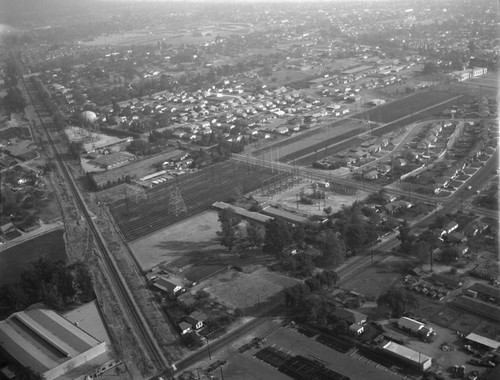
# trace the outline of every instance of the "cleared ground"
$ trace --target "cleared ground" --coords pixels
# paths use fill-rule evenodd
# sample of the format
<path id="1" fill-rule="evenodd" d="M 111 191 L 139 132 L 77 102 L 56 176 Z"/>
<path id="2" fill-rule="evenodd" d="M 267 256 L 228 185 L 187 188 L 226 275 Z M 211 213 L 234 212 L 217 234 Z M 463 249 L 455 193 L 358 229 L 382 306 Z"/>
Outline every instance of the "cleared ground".
<path id="1" fill-rule="evenodd" d="M 297 284 L 300 281 L 267 270 L 266 268 L 260 268 L 250 273 L 246 273 L 230 270 L 213 277 L 208 281 L 201 284 L 200 287 L 211 294 L 221 303 L 231 308 L 238 308 L 243 309 L 250 308 L 257 304 L 269 302 L 287 287 Z"/>
<path id="2" fill-rule="evenodd" d="M 412 266 L 411 260 L 397 256 L 389 256 L 380 261 L 372 264 L 359 275 L 354 277 L 343 285 L 344 288 L 357 292 L 371 298 L 375 299 L 380 295 L 384 293 L 395 283 L 401 279 L 401 274 L 404 269 Z"/>
<path id="3" fill-rule="evenodd" d="M 217 240 L 216 232 L 221 229 L 218 220 L 218 214 L 214 211 L 207 211 L 166 228 L 158 231 L 142 239 L 139 239 L 129 244 L 134 254 L 142 269 L 146 271 L 163 262 L 177 267 L 181 267 L 188 264 L 192 261 L 202 261 L 209 254 L 214 254 L 218 252 L 227 252 L 227 248 L 222 247 Z"/>
<path id="4" fill-rule="evenodd" d="M 356 115 L 361 118 L 382 123 L 389 123 L 401 118 L 412 114 L 426 108 L 451 99 L 457 97 L 457 94 L 444 91 L 431 90 L 433 91 L 423 91 L 381 106 L 366 112 Z M 434 108 L 433 113 L 437 112 L 438 110 Z"/>

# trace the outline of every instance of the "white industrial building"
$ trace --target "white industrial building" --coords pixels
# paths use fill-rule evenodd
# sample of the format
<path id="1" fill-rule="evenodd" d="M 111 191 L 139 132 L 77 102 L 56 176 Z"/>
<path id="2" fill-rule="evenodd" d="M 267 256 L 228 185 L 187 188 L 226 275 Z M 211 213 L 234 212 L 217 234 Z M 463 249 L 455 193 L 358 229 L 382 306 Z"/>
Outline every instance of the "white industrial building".
<path id="1" fill-rule="evenodd" d="M 407 363 L 413 367 L 421 371 L 425 371 L 429 369 L 432 365 L 432 358 L 417 351 L 411 349 L 405 346 L 398 344 L 394 342 L 390 341 L 382 347 L 382 351 L 390 355 Z"/>
<path id="2" fill-rule="evenodd" d="M 416 335 L 425 336 L 423 337 L 430 336 L 434 332 L 433 328 L 428 326 L 424 323 L 415 320 L 407 317 L 403 317 L 398 320 L 397 324 L 400 329 L 410 332 Z"/>

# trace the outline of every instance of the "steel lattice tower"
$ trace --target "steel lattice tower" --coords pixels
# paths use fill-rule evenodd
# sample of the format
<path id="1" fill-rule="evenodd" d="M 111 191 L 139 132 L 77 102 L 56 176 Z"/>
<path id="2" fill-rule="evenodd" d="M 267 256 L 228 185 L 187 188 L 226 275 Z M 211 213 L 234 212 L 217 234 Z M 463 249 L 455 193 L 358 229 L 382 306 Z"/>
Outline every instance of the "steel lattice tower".
<path id="1" fill-rule="evenodd" d="M 184 201 L 179 189 L 178 186 L 172 186 L 168 188 L 169 194 L 169 213 L 171 213 L 175 215 L 176 216 L 183 212 L 187 212 L 187 208 Z"/>

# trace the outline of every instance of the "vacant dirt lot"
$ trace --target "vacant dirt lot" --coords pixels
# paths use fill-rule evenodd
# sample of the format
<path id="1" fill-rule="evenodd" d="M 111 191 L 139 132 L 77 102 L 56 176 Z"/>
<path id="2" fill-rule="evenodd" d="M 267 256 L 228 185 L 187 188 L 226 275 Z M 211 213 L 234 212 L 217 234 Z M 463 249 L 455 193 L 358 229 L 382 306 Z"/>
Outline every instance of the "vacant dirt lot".
<path id="1" fill-rule="evenodd" d="M 197 290 L 203 289 L 208 292 L 221 303 L 230 308 L 248 308 L 260 303 L 268 302 L 285 288 L 298 283 L 297 280 L 269 271 L 265 268 L 260 268 L 250 273 L 245 273 L 232 270 L 226 271 L 201 284 Z"/>
<path id="2" fill-rule="evenodd" d="M 396 256 L 388 256 L 388 257 L 379 262 L 374 263 L 365 270 L 359 275 L 353 278 L 342 286 L 345 288 L 360 293 L 368 297 L 372 297 L 375 299 L 380 295 L 384 293 L 401 278 L 402 269 L 410 265 L 410 260 Z"/>
<path id="3" fill-rule="evenodd" d="M 137 240 L 130 244 L 130 246 L 143 270 L 148 270 L 157 265 L 163 262 L 170 263 L 174 266 L 181 267 L 189 263 L 198 256 L 202 259 L 207 253 L 224 252 L 228 251 L 218 243 L 216 233 L 219 229 L 218 214 L 212 211 L 207 211 L 157 232 L 142 239 Z"/>

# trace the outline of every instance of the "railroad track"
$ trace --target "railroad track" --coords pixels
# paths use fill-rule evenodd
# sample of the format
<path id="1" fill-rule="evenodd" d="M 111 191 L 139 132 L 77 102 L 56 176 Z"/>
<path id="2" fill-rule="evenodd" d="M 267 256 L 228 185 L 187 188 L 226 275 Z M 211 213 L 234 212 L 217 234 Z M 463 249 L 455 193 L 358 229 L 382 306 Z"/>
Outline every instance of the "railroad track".
<path id="1" fill-rule="evenodd" d="M 21 67 L 16 60 L 17 67 L 25 90 L 33 105 L 48 143 L 56 159 L 59 169 L 69 187 L 78 208 L 85 219 L 94 238 L 97 246 L 110 277 L 110 281 L 117 296 L 139 340 L 147 354 L 158 370 L 169 375 L 171 374 L 170 364 L 163 354 L 142 314 L 135 301 L 132 294 L 118 268 L 106 244 L 104 239 L 91 216 L 89 211 L 55 143 L 45 119 L 47 115 L 45 107 L 32 83 L 27 81 L 22 74 Z"/>

